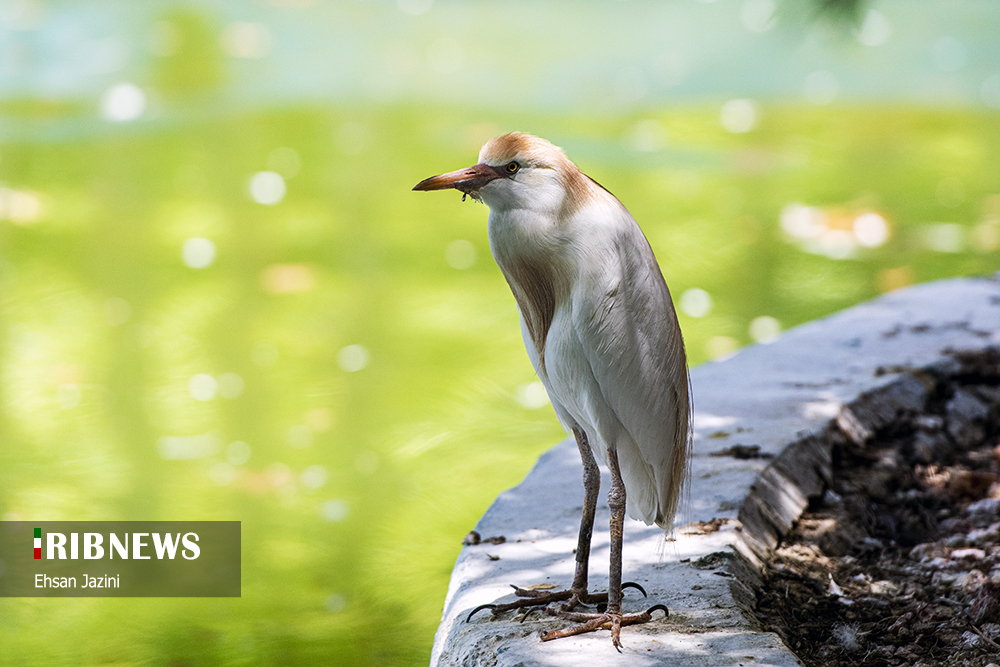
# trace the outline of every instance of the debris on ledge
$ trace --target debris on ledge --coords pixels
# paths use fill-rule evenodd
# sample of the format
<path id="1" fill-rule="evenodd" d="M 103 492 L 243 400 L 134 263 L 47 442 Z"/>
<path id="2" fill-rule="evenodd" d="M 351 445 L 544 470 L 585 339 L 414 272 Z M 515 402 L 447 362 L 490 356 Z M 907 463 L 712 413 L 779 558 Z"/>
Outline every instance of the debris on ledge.
<path id="1" fill-rule="evenodd" d="M 542 643 L 538 634 L 565 622 L 535 613 L 524 619 L 512 612 L 493 619 L 486 611 L 465 622 L 471 610 L 482 604 L 514 599 L 510 586 L 566 586 L 571 582 L 582 494 L 582 471 L 576 444 L 567 439 L 544 454 L 520 485 L 501 494 L 475 528 L 481 540 L 468 539 L 456 563 L 431 658 L 432 667 L 479 665 L 513 666 L 596 664 L 722 666 L 753 665 L 782 667 L 800 664 L 777 635 L 761 630 L 754 614 L 762 564 L 805 509 L 811 496 L 823 495 L 830 478 L 830 430 L 863 440 L 923 398 L 926 388 L 910 371 L 956 362 L 947 350 L 980 350 L 1000 343 L 1000 282 L 994 277 L 950 280 L 906 288 L 787 332 L 771 344 L 750 346 L 726 361 L 706 363 L 692 371 L 695 429 L 689 500 L 682 506 L 674 535 L 667 540 L 659 529 L 626 519 L 623 576 L 644 586 L 648 600 L 633 590 L 625 591 L 624 612 L 635 612 L 661 602 L 671 609 L 668 618 L 622 629 L 623 653 L 616 653 L 606 631 Z M 607 586 L 609 510 L 604 500 L 598 505 L 590 566 L 592 591 Z M 957 412 L 976 406 L 955 405 Z M 601 490 L 610 485 L 605 472 Z"/>
<path id="2" fill-rule="evenodd" d="M 815 497 L 768 558 L 755 616 L 768 628 L 778 633 L 807 665 L 827 667 L 942 665 L 949 667 L 982 667 L 1000 653 L 1000 470 L 1000 346 L 976 352 L 955 352 L 949 360 L 915 372 L 844 407 L 839 420 L 828 429 L 833 477 L 822 497 Z M 859 425 L 858 414 L 880 410 L 878 428 L 842 428 Z"/>

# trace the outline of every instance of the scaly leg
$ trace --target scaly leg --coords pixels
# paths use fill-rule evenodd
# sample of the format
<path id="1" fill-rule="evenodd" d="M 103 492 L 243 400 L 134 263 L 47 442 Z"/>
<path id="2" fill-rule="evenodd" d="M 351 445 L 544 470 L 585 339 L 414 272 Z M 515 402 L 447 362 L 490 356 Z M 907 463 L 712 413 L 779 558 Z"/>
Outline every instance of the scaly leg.
<path id="1" fill-rule="evenodd" d="M 576 567 L 571 590 L 573 594 L 562 608 L 567 611 L 572 610 L 579 602 L 587 603 L 592 601 L 587 591 L 589 571 L 589 560 L 598 495 L 600 490 L 600 471 L 584 431 L 577 425 L 573 430 L 580 454 L 583 466 L 584 502 L 576 554 Z"/>
<path id="2" fill-rule="evenodd" d="M 667 614 L 667 609 L 662 605 L 656 605 L 642 613 L 627 616 L 622 614 L 622 557 L 623 531 L 626 502 L 626 489 L 621 475 L 616 448 L 608 447 L 608 463 L 613 478 L 607 501 L 611 510 L 610 531 L 611 539 L 608 598 L 607 608 L 603 613 L 595 614 L 574 613 L 567 610 L 545 610 L 549 615 L 565 617 L 580 624 L 563 630 L 544 632 L 540 638 L 544 641 L 595 631 L 600 628 L 607 628 L 611 630 L 613 644 L 617 650 L 621 649 L 620 632 L 621 626 L 648 622 L 652 617 L 652 612 L 658 609 Z"/>
<path id="3" fill-rule="evenodd" d="M 570 611 L 580 604 L 592 604 L 610 602 L 607 593 L 589 593 L 587 589 L 589 570 L 589 558 L 598 496 L 600 489 L 600 472 L 585 432 L 577 425 L 573 430 L 583 465 L 584 503 L 576 553 L 576 566 L 573 582 L 569 590 L 555 591 L 543 591 L 524 589 L 514 586 L 516 595 L 524 599 L 509 603 L 480 605 L 469 614 L 468 619 L 480 610 L 490 609 L 494 615 L 519 608 L 540 606 L 555 602 L 562 602 L 562 611 Z M 620 612 L 621 587 L 620 544 L 619 539 L 619 562 L 617 583 L 618 607 Z M 635 588 L 647 595 L 641 586 L 629 581 L 624 588 Z M 622 511 L 624 513 L 624 487 L 618 474 L 621 487 Z M 621 522 L 619 522 L 619 535 L 621 535 Z"/>
<path id="4" fill-rule="evenodd" d="M 608 446 L 608 462 L 612 475 L 612 480 L 608 498 L 609 507 L 611 511 L 610 526 L 611 545 L 610 550 L 608 605 L 606 612 L 612 619 L 612 635 L 613 643 L 616 648 L 620 648 L 620 633 L 622 610 L 622 562 L 623 532 L 626 503 L 626 489 L 620 471 L 616 447 Z"/>

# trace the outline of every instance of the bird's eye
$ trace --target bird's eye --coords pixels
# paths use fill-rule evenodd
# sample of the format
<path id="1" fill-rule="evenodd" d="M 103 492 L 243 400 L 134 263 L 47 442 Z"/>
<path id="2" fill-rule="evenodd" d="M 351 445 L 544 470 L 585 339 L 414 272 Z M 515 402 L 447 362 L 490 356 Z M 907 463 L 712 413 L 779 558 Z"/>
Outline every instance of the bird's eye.
<path id="1" fill-rule="evenodd" d="M 510 174 L 514 174 L 519 170 L 520 166 L 516 161 L 512 161 L 506 165 L 505 170 Z"/>

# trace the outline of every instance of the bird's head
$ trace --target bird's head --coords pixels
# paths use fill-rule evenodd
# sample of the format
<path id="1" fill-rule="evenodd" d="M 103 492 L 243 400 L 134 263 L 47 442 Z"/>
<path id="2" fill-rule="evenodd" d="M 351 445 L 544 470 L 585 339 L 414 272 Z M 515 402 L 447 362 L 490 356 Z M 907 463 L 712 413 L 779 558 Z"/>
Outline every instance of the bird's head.
<path id="1" fill-rule="evenodd" d="M 557 212 L 566 208 L 567 198 L 579 198 L 586 189 L 586 178 L 561 150 L 545 139 L 522 133 L 512 132 L 491 139 L 482 147 L 477 165 L 422 180 L 412 189 L 422 191 L 439 190 L 453 188 L 484 202 L 493 210 L 524 209 Z"/>

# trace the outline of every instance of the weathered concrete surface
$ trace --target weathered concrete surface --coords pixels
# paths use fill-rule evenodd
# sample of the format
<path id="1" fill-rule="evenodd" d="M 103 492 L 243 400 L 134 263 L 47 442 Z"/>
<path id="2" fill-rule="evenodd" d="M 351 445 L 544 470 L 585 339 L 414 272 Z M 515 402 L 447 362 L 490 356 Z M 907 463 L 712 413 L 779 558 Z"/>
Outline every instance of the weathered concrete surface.
<path id="1" fill-rule="evenodd" d="M 464 547 L 456 563 L 431 659 L 431 666 L 474 665 L 521 666 L 547 665 L 799 665 L 777 636 L 760 631 L 751 614 L 759 561 L 802 510 L 810 494 L 821 492 L 829 466 L 823 445 L 832 429 L 862 440 L 898 410 L 919 399 L 920 389 L 906 371 L 949 362 L 946 349 L 979 349 L 1000 343 L 1000 285 L 995 278 L 949 280 L 904 289 L 787 332 L 775 343 L 746 348 L 727 361 L 702 365 L 692 372 L 695 409 L 695 438 L 689 499 L 679 516 L 676 540 L 667 541 L 658 529 L 626 521 L 623 578 L 641 583 L 649 593 L 648 601 L 632 590 L 626 592 L 625 611 L 637 611 L 660 601 L 670 606 L 669 618 L 622 629 L 623 653 L 615 653 L 607 631 L 542 644 L 538 632 L 568 624 L 536 613 L 521 623 L 513 613 L 495 620 L 484 610 L 466 624 L 469 611 L 480 604 L 514 599 L 508 584 L 568 586 L 573 574 L 573 555 L 582 501 L 581 466 L 575 445 L 567 440 L 545 453 L 520 485 L 500 495 L 475 528 L 485 538 L 503 534 L 507 542 Z M 599 504 L 591 563 L 591 590 L 606 588 L 608 565 L 607 504 Z M 747 459 L 712 455 L 735 445 L 758 446 L 764 457 Z M 717 531 L 692 523 L 714 521 Z"/>

